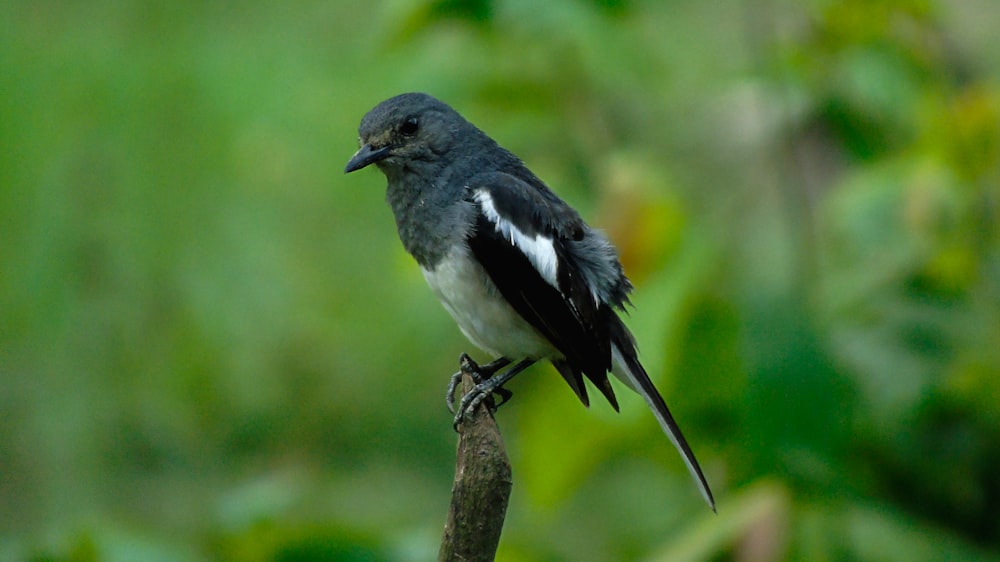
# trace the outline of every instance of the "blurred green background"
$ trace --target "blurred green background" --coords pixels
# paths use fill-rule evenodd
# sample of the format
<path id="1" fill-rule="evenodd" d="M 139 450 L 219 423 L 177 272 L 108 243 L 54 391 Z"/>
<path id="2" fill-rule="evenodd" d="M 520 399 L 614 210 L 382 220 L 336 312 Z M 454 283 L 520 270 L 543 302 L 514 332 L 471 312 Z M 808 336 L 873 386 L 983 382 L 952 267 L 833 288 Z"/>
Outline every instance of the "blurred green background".
<path id="1" fill-rule="evenodd" d="M 616 242 L 637 289 L 629 322 L 639 339 L 644 361 L 679 419 L 716 491 L 718 516 L 707 510 L 673 449 L 639 399 L 622 391 L 621 415 L 599 401 L 585 410 L 550 367 L 536 367 L 510 385 L 516 396 L 497 416 L 512 458 L 515 485 L 498 559 L 510 561 L 707 560 L 1000 560 L 1000 5 L 994 1 L 847 1 L 465 0 L 353 2 L 37 1 L 0 4 L 0 560 L 103 561 L 427 560 L 435 557 L 449 498 L 456 438 L 441 396 L 466 344 L 398 243 L 379 172 L 343 175 L 361 116 L 380 100 L 405 91 L 427 91 L 445 100 L 515 153 Z"/>

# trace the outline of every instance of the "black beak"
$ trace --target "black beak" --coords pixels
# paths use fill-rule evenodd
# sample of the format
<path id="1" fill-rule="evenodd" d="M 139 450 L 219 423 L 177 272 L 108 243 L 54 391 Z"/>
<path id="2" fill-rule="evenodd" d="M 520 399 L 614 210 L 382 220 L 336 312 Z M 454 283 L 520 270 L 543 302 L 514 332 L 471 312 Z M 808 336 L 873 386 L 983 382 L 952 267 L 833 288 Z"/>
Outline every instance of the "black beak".
<path id="1" fill-rule="evenodd" d="M 373 149 L 370 144 L 364 144 L 350 159 L 345 168 L 344 172 L 349 173 L 363 168 L 371 164 L 379 161 L 389 156 L 390 145 L 377 149 Z"/>

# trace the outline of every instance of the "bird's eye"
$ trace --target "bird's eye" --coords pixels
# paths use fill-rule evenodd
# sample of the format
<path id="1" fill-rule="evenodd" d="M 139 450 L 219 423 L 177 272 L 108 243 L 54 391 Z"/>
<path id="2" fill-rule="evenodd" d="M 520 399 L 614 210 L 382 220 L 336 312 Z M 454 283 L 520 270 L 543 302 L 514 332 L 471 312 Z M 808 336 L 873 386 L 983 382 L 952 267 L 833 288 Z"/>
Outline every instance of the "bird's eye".
<path id="1" fill-rule="evenodd" d="M 399 131 L 402 135 L 407 136 L 412 136 L 417 132 L 418 128 L 418 121 L 416 117 L 412 116 L 406 119 L 400 127 Z"/>

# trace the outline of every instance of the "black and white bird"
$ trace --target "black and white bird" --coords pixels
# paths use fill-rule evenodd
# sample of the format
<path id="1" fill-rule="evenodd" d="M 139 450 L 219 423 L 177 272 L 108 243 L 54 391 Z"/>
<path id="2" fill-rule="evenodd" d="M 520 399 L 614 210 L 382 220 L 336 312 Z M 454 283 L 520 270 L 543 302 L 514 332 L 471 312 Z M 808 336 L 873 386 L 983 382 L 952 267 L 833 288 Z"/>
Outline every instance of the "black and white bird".
<path id="1" fill-rule="evenodd" d="M 363 117 L 359 128 L 360 148 L 346 165 L 345 174 L 375 164 L 388 179 L 386 199 L 393 212 L 402 244 L 419 264 L 428 283 L 469 341 L 497 359 L 483 368 L 488 377 L 463 399 L 456 416 L 456 423 L 486 395 L 502 391 L 503 384 L 538 360 L 548 359 L 585 405 L 589 405 L 585 377 L 619 410 L 608 376 L 609 371 L 645 399 L 667 436 L 677 448 L 706 501 L 714 509 L 714 498 L 697 460 L 664 401 L 638 360 L 635 340 L 616 313 L 626 306 L 631 286 L 622 269 L 615 249 L 603 234 L 587 225 L 575 210 L 557 196 L 517 158 L 443 102 L 425 93 L 405 93 L 380 103 Z"/>

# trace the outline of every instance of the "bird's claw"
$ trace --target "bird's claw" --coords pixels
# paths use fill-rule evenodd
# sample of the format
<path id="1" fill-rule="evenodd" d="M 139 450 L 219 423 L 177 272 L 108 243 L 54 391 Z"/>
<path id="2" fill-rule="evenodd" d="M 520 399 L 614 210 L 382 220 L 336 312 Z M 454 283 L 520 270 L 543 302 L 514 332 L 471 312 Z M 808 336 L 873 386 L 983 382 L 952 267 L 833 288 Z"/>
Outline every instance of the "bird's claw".
<path id="1" fill-rule="evenodd" d="M 491 412 L 511 398 L 512 392 L 502 387 L 503 381 L 491 378 L 496 371 L 510 363 L 507 359 L 502 358 L 481 367 L 464 352 L 460 357 L 460 370 L 451 376 L 446 391 L 446 402 L 449 412 L 454 413 L 453 427 L 457 430 L 462 421 L 476 409 L 486 399 Z M 456 410 L 454 406 L 455 394 L 464 374 L 468 374 L 475 384 L 474 388 L 462 396 Z M 492 394 L 497 394 L 500 398 L 499 402 L 493 403 Z"/>
<path id="2" fill-rule="evenodd" d="M 461 383 L 463 374 L 467 374 L 472 378 L 476 385 L 481 384 L 484 380 L 480 372 L 480 368 L 476 362 L 469 357 L 467 353 L 462 353 L 459 360 L 460 364 L 460 370 L 451 375 L 446 391 L 446 405 L 450 413 L 455 414 L 454 402 L 456 390 Z"/>
<path id="3" fill-rule="evenodd" d="M 487 406 L 491 412 L 495 412 L 498 407 L 508 401 L 512 397 L 512 392 L 501 387 L 498 380 L 490 378 L 485 380 L 477 385 L 471 390 L 462 396 L 457 409 L 454 413 L 453 428 L 457 431 L 459 426 L 467 416 L 471 416 L 477 407 L 485 401 Z M 494 403 L 492 396 L 494 393 L 500 397 L 500 402 Z"/>

